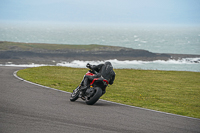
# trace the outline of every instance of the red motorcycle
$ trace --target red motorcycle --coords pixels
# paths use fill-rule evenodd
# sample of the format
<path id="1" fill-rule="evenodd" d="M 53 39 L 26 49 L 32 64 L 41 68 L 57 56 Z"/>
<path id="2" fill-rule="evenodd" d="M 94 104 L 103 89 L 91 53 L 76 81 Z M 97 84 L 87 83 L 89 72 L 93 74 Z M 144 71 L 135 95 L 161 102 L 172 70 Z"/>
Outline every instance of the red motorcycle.
<path id="1" fill-rule="evenodd" d="M 95 78 L 90 82 L 90 86 L 83 92 L 81 90 L 81 86 L 83 86 L 84 77 L 80 85 L 78 85 L 76 89 L 75 89 L 71 95 L 70 101 L 75 101 L 79 98 L 80 98 L 86 102 L 86 104 L 91 105 L 95 104 L 104 93 L 105 95 L 106 87 L 108 86 L 109 82 L 101 76 L 102 77 L 96 78 Z M 90 70 L 85 74 L 89 76 L 93 76 L 98 73 L 93 70 Z M 82 93 L 81 95 L 79 94 Z"/>

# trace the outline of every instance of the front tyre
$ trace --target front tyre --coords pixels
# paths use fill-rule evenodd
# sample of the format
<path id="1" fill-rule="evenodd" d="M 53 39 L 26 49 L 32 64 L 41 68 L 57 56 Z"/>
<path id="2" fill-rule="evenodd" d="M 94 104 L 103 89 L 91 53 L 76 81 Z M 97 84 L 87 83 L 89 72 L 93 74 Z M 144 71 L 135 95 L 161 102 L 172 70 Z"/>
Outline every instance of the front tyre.
<path id="1" fill-rule="evenodd" d="M 86 104 L 91 105 L 95 104 L 99 99 L 102 95 L 102 89 L 99 87 L 95 87 L 94 89 L 95 91 L 93 96 L 91 97 L 87 97 L 86 100 Z"/>
<path id="2" fill-rule="evenodd" d="M 80 91 L 79 90 L 79 86 L 72 92 L 71 96 L 70 101 L 72 101 L 72 102 L 77 100 L 79 97 Z"/>

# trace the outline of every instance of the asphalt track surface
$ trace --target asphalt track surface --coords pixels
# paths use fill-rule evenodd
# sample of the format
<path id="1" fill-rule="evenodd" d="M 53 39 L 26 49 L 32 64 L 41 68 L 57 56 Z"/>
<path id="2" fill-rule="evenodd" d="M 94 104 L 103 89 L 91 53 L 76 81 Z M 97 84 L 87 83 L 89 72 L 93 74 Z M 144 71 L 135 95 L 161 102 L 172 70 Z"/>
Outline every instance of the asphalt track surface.
<path id="1" fill-rule="evenodd" d="M 87 105 L 81 100 L 74 102 L 69 102 L 70 94 L 34 85 L 18 79 L 12 75 L 15 71 L 24 68 L 12 67 L 0 67 L 0 133 L 69 133 L 83 132 L 90 133 L 114 133 L 118 132 L 123 133 L 171 133 L 200 133 L 200 119 L 198 119 L 170 114 L 148 110 L 135 107 L 127 106 L 100 100 L 94 105 L 91 106 Z"/>

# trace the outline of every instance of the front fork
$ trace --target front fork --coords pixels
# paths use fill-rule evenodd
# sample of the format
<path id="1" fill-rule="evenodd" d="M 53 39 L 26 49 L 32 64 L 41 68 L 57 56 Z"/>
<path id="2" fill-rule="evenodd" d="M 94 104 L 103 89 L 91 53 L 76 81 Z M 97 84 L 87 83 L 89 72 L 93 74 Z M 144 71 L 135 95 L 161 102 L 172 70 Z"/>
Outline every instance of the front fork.
<path id="1" fill-rule="evenodd" d="M 76 89 L 72 91 L 74 92 L 72 93 L 76 93 L 75 94 L 79 92 L 81 87 L 81 85 L 78 85 Z"/>
<path id="2" fill-rule="evenodd" d="M 85 75 L 84 75 L 82 80 L 80 84 L 82 86 L 83 86 L 84 78 L 85 80 Z"/>

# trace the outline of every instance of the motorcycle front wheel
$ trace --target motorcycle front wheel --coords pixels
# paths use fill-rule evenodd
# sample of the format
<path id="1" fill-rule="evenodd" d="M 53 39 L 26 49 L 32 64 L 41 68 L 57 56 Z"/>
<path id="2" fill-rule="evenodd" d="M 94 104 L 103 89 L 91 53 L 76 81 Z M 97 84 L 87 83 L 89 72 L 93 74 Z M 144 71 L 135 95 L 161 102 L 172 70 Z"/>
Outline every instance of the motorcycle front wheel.
<path id="1" fill-rule="evenodd" d="M 79 97 L 80 92 L 79 89 L 80 86 L 79 86 L 74 90 L 73 91 L 71 95 L 70 101 L 72 101 L 72 102 L 77 100 Z"/>
<path id="2" fill-rule="evenodd" d="M 86 104 L 91 105 L 95 104 L 99 99 L 102 95 L 102 89 L 99 87 L 95 87 L 94 90 L 95 90 L 93 96 L 91 97 L 87 97 L 86 100 Z"/>

